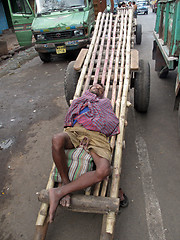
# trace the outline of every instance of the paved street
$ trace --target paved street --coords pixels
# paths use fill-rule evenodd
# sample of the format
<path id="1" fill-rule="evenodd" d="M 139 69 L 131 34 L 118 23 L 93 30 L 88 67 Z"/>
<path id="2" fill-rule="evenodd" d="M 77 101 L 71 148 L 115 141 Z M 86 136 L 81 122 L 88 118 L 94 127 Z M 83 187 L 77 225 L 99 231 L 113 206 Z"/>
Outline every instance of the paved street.
<path id="1" fill-rule="evenodd" d="M 43 64 L 32 48 L 15 56 L 14 60 L 4 62 L 0 67 L 0 142 L 1 146 L 0 155 L 1 166 L 0 171 L 0 240 L 28 240 L 33 239 L 36 219 L 40 205 L 35 194 L 46 186 L 52 164 L 51 149 L 51 141 L 53 134 L 63 129 L 64 116 L 68 108 L 64 94 L 64 76 L 67 65 L 75 56 L 68 58 L 55 58 L 51 63 Z M 126 148 L 123 153 L 123 159 L 121 179 L 121 185 L 129 199 L 129 208 L 122 209 L 117 217 L 114 240 L 179 240 L 180 232 L 179 226 L 180 216 L 180 208 L 179 204 L 180 190 L 179 186 L 180 180 L 180 143 L 177 128 L 177 112 L 173 110 L 175 96 L 174 92 L 176 72 L 170 72 L 167 79 L 159 79 L 154 69 L 154 63 L 152 56 L 153 37 L 152 33 L 155 22 L 155 14 L 151 12 L 147 15 L 138 15 L 138 23 L 142 23 L 143 29 L 142 44 L 134 47 L 140 51 L 140 58 L 148 60 L 151 67 L 151 93 L 149 110 L 147 114 L 139 114 L 131 107 L 128 112 L 128 125 L 126 129 Z M 58 209 L 55 221 L 48 229 L 47 240 L 70 240 L 74 239 L 81 240 L 92 240 L 99 239 L 101 228 L 102 215 L 75 213 Z M 133 89 L 130 95 L 130 99 L 133 105 Z"/>

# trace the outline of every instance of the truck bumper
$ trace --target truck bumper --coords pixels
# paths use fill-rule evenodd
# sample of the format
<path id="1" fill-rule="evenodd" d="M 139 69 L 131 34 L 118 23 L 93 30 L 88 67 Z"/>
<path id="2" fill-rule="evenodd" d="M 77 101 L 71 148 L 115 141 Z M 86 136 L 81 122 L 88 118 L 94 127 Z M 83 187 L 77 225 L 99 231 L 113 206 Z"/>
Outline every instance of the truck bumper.
<path id="1" fill-rule="evenodd" d="M 77 40 L 64 42 L 56 43 L 49 43 L 35 44 L 35 49 L 37 52 L 44 53 L 52 53 L 56 54 L 56 50 L 57 46 L 63 46 L 61 45 L 65 46 L 67 52 L 68 51 L 80 49 L 84 47 L 89 43 L 89 39 L 84 39 L 82 40 Z"/>

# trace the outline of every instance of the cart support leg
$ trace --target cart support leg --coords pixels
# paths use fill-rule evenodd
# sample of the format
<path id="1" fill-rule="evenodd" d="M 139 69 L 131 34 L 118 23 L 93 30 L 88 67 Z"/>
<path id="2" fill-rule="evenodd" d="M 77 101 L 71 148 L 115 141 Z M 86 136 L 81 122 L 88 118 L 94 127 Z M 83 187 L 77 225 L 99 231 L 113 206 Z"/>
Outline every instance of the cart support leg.
<path id="1" fill-rule="evenodd" d="M 49 222 L 47 221 L 47 217 L 46 220 L 45 220 L 43 225 L 42 226 L 40 225 L 36 225 L 36 231 L 35 229 L 34 239 L 32 240 L 45 240 L 46 235 L 48 228 Z"/>
<path id="2" fill-rule="evenodd" d="M 104 214 L 103 217 L 102 223 L 102 227 L 101 231 L 100 240 L 113 240 L 113 234 L 110 234 L 106 232 L 107 218 L 107 214 Z"/>

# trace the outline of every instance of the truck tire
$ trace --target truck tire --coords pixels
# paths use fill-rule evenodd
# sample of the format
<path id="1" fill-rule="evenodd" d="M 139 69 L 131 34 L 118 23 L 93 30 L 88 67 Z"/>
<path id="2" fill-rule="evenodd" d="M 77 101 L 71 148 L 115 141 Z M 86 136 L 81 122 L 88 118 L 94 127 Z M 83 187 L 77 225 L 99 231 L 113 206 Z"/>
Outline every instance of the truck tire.
<path id="1" fill-rule="evenodd" d="M 137 24 L 136 29 L 136 44 L 140 45 L 142 40 L 142 25 L 141 24 Z"/>
<path id="2" fill-rule="evenodd" d="M 74 68 L 75 61 L 72 61 L 68 64 L 65 77 L 64 81 L 64 85 L 65 97 L 68 105 L 70 106 L 70 100 L 72 100 L 73 99 L 77 84 L 79 77 L 79 72 L 77 72 Z"/>
<path id="3" fill-rule="evenodd" d="M 169 69 L 164 67 L 162 67 L 162 70 L 158 71 L 158 77 L 162 79 L 167 77 L 169 72 Z"/>
<path id="4" fill-rule="evenodd" d="M 50 53 L 39 53 L 39 56 L 41 60 L 45 63 L 47 63 L 51 61 L 51 57 Z"/>
<path id="5" fill-rule="evenodd" d="M 145 113 L 148 109 L 150 97 L 150 66 L 148 62 L 143 60 L 140 60 L 139 63 L 139 70 L 136 74 L 136 76 L 134 84 L 134 108 L 139 112 Z"/>

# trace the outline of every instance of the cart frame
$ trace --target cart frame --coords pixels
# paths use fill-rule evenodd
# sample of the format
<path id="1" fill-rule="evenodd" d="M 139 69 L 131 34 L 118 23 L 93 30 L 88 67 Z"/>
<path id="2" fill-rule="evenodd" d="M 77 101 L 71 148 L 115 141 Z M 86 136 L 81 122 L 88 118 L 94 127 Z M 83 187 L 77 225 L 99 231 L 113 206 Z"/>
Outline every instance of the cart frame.
<path id="1" fill-rule="evenodd" d="M 138 74 L 139 66 L 139 55 L 137 50 L 133 49 L 134 45 L 134 36 L 135 28 L 133 18 L 133 9 L 120 9 L 115 16 L 111 13 L 99 13 L 97 17 L 96 24 L 89 49 L 82 49 L 76 60 L 69 69 L 66 74 L 65 83 L 65 93 L 68 103 L 71 103 L 70 95 L 75 99 L 82 95 L 84 91 L 88 89 L 89 85 L 101 82 L 105 87 L 105 97 L 109 97 L 115 113 L 119 120 L 120 133 L 116 136 L 111 136 L 110 143 L 113 150 L 112 171 L 112 176 L 106 179 L 92 187 L 86 189 L 84 195 L 73 195 L 70 210 L 81 212 L 90 212 L 103 214 L 102 228 L 100 238 L 100 240 L 108 240 L 113 239 L 116 217 L 119 211 L 120 201 L 118 196 L 120 184 L 121 167 L 123 150 L 125 146 L 125 128 L 127 125 L 127 110 L 131 105 L 128 99 L 130 89 L 132 85 L 136 87 L 136 100 L 137 110 L 141 112 L 146 112 L 149 104 L 149 87 L 150 82 L 149 65 L 147 65 L 147 69 Z M 46 190 L 39 195 L 39 200 L 43 202 L 40 209 L 36 223 L 36 230 L 34 240 L 41 240 L 45 239 L 48 226 L 47 218 L 48 216 L 48 189 L 54 187 L 54 182 L 52 178 L 52 173 L 54 168 L 53 164 Z M 71 86 L 67 89 L 72 89 L 72 92 L 66 91 L 69 84 Z M 138 84 L 133 83 L 138 78 Z M 77 79 L 72 79 L 72 76 L 77 77 Z M 145 75 L 147 80 L 143 81 Z M 74 84 L 75 89 L 72 88 Z M 140 98 L 141 92 L 143 93 Z"/>

